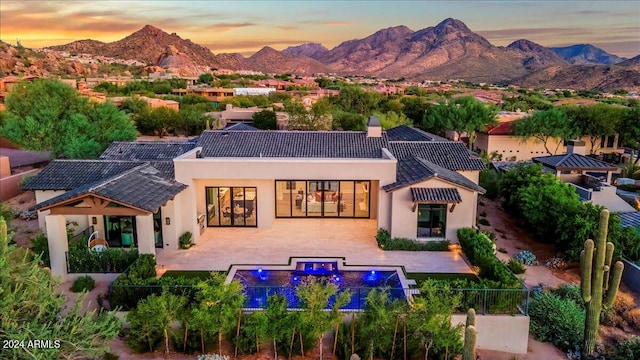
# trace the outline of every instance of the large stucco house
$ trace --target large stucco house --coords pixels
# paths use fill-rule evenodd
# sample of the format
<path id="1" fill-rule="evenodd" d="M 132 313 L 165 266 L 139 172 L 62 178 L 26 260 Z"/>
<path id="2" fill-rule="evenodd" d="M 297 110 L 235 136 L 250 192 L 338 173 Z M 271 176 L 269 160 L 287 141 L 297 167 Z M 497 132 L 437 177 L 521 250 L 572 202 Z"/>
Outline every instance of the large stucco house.
<path id="1" fill-rule="evenodd" d="M 423 241 L 447 239 L 455 243 L 457 229 L 475 225 L 478 194 L 485 192 L 478 184 L 479 171 L 485 168 L 483 162 L 469 151 L 462 142 L 455 142 L 406 126 L 383 131 L 377 118 L 371 117 L 366 131 L 261 131 L 245 126 L 229 130 L 206 131 L 197 139 L 187 142 L 115 142 L 96 160 L 54 160 L 27 184 L 27 188 L 35 191 L 40 227 L 48 236 L 53 273 L 66 274 L 65 254 L 68 250 L 66 222 L 77 222 L 79 230 L 91 227 L 113 247 L 137 246 L 141 253 L 155 253 L 156 248 L 177 248 L 179 236 L 189 230 L 197 243 L 203 233 L 215 232 L 222 227 L 269 228 L 282 219 L 302 222 L 320 218 L 337 222 L 369 218 L 396 237 L 407 237 Z"/>

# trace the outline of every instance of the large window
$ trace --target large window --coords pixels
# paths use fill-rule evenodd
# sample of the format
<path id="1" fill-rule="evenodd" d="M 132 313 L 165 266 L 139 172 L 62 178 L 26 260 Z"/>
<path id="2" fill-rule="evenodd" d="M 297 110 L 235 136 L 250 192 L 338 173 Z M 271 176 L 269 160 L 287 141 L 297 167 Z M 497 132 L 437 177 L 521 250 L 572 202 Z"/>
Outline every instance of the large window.
<path id="1" fill-rule="evenodd" d="M 257 192 L 255 187 L 206 187 L 206 194 L 207 220 L 207 226 L 211 227 L 218 226 L 251 227 L 257 226 L 257 209 L 256 196 Z"/>
<path id="2" fill-rule="evenodd" d="M 370 181 L 309 180 L 277 180 L 275 184 L 276 208 L 276 217 L 307 217 L 370 218 L 370 199 L 369 195 Z"/>
<path id="3" fill-rule="evenodd" d="M 446 221 L 447 205 L 441 204 L 418 204 L 417 225 L 417 238 L 444 238 L 446 233 Z"/>

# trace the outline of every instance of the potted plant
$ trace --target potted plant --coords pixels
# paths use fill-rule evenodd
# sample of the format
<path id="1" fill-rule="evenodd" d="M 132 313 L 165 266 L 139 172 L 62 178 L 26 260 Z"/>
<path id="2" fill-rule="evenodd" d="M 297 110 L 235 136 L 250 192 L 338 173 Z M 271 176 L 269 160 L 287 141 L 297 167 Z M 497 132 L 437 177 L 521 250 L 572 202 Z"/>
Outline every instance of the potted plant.
<path id="1" fill-rule="evenodd" d="M 188 231 L 187 231 L 179 237 L 179 245 L 181 249 L 188 249 L 194 245 L 191 240 L 192 240 L 192 233 Z"/>

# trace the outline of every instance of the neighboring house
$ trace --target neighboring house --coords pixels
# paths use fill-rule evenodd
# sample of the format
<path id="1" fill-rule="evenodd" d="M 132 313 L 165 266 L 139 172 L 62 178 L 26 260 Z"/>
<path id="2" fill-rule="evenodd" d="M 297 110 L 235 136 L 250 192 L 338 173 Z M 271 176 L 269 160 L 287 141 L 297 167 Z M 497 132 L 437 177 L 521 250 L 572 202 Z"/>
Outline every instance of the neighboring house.
<path id="1" fill-rule="evenodd" d="M 521 118 L 530 114 L 524 112 L 500 112 L 498 115 L 499 124 L 489 126 L 486 130 L 477 132 L 475 141 L 473 145 L 474 150 L 484 152 L 490 154 L 494 152 L 502 156 L 502 160 L 521 161 L 525 161 L 530 160 L 535 157 L 549 155 L 543 143 L 532 137 L 526 140 L 521 137 L 514 135 L 514 124 Z M 603 136 L 592 146 L 590 138 L 585 136 L 581 140 L 585 141 L 585 153 L 599 155 L 619 152 L 618 148 L 619 136 L 617 134 L 609 136 Z M 549 139 L 546 145 L 549 150 L 554 154 L 562 154 L 567 152 L 567 147 L 562 139 Z"/>
<path id="2" fill-rule="evenodd" d="M 41 227 L 48 234 L 53 273 L 66 273 L 65 254 L 68 248 L 65 222 L 76 221 L 81 229 L 91 226 L 113 246 L 137 246 L 141 253 L 155 253 L 156 247 L 178 248 L 178 236 L 189 230 L 197 243 L 202 232 L 213 232 L 222 227 L 251 228 L 269 228 L 281 219 L 348 221 L 352 219 L 370 219 L 396 237 L 407 237 L 424 241 L 446 239 L 455 242 L 458 228 L 475 226 L 478 195 L 485 192 L 478 184 L 479 171 L 485 168 L 483 162 L 467 150 L 463 143 L 450 141 L 405 125 L 382 132 L 378 118 L 371 117 L 366 131 L 253 131 L 249 129 L 205 131 L 195 142 L 115 142 L 96 160 L 55 160 L 26 186 L 35 191 Z"/>
<path id="3" fill-rule="evenodd" d="M 217 120 L 220 128 L 224 128 L 237 123 L 242 123 L 253 124 L 253 114 L 265 110 L 271 110 L 273 109 L 268 109 L 256 107 L 244 108 L 234 108 L 232 104 L 226 104 L 225 111 L 209 112 L 205 114 Z M 289 117 L 286 112 L 276 111 L 277 127 L 280 131 L 286 129 Z"/>
<path id="4" fill-rule="evenodd" d="M 616 166 L 585 155 L 585 145 L 583 141 L 573 140 L 568 142 L 568 150 L 567 154 L 536 157 L 532 159 L 534 163 L 540 163 L 548 171 L 552 172 L 564 182 L 569 184 L 575 188 L 582 200 L 591 202 L 595 204 L 604 206 L 612 212 L 623 212 L 634 211 L 634 208 L 616 194 L 616 187 L 611 184 L 613 174 L 620 174 L 620 169 Z"/>

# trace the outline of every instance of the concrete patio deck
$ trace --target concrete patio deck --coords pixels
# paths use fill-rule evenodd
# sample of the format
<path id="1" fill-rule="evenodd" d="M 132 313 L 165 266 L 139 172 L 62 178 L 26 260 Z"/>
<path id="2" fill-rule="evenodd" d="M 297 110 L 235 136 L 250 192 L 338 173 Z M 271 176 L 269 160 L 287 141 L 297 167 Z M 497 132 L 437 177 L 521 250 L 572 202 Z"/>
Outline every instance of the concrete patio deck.
<path id="1" fill-rule="evenodd" d="M 272 228 L 208 228 L 195 246 L 187 250 L 175 249 L 157 249 L 157 258 L 158 270 L 228 270 L 232 264 L 276 265 L 289 263 L 289 257 L 344 257 L 346 265 L 366 265 L 403 266 L 407 272 L 454 273 L 472 273 L 471 269 L 456 251 L 441 252 L 383 251 L 378 248 L 375 240 L 376 228 L 376 221 L 367 219 L 275 219 Z"/>

